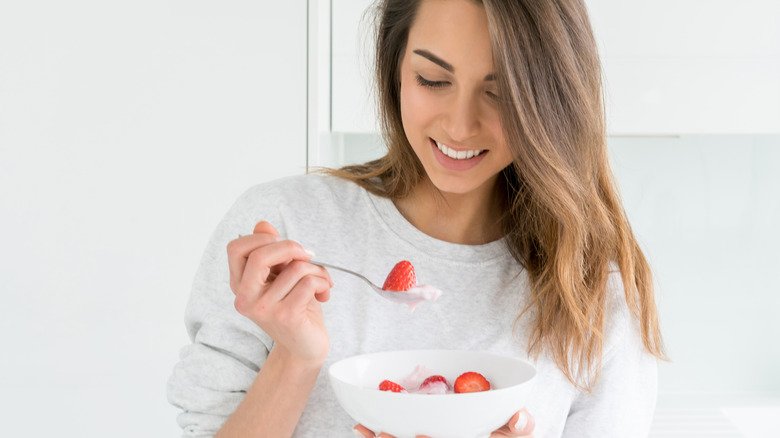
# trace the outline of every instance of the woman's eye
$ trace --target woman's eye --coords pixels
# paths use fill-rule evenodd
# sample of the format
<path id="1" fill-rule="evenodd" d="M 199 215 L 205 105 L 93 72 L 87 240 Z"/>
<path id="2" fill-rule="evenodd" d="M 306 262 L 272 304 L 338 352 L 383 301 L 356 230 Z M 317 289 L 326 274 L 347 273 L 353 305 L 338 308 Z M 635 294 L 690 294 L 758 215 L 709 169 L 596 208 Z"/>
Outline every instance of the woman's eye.
<path id="1" fill-rule="evenodd" d="M 416 78 L 417 83 L 422 86 L 435 89 L 442 88 L 450 84 L 446 81 L 431 81 L 424 78 L 418 74 Z M 496 101 L 500 100 L 499 96 L 491 91 L 487 91 L 486 94 L 492 99 Z"/>
<path id="2" fill-rule="evenodd" d="M 418 84 L 425 87 L 434 88 L 440 88 L 445 87 L 448 83 L 449 82 L 443 81 L 430 81 L 426 79 L 419 75 L 416 75 L 416 79 Z"/>

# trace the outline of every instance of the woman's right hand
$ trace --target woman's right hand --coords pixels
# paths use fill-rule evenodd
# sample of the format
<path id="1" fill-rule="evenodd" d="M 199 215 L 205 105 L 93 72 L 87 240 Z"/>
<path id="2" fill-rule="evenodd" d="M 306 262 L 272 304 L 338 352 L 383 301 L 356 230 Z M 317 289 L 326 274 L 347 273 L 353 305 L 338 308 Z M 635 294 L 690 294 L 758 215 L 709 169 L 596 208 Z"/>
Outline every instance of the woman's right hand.
<path id="1" fill-rule="evenodd" d="M 241 237 L 228 243 L 227 247 L 230 276 L 230 286 L 235 295 L 235 307 L 238 312 L 253 321 L 275 341 L 274 348 L 283 347 L 291 357 L 305 364 L 319 366 L 325 361 L 329 350 L 329 339 L 324 323 L 320 302 L 327 301 L 333 283 L 327 271 L 322 267 L 307 262 L 313 255 L 293 240 L 280 240 L 278 233 L 270 223 L 262 221 L 255 226 L 253 234 Z"/>

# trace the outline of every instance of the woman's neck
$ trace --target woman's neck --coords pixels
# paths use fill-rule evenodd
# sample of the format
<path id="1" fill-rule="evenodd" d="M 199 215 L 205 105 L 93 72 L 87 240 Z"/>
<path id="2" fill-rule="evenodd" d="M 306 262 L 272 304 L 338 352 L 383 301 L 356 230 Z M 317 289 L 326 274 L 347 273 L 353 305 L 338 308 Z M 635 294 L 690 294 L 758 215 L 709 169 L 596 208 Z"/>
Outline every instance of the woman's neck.
<path id="1" fill-rule="evenodd" d="M 426 176 L 407 197 L 394 201 L 397 208 L 408 221 L 422 232 L 437 239 L 453 243 L 472 245 L 483 244 L 499 239 L 503 235 L 499 220 L 502 212 L 495 188 L 497 177 L 471 192 L 463 194 L 440 192 Z"/>

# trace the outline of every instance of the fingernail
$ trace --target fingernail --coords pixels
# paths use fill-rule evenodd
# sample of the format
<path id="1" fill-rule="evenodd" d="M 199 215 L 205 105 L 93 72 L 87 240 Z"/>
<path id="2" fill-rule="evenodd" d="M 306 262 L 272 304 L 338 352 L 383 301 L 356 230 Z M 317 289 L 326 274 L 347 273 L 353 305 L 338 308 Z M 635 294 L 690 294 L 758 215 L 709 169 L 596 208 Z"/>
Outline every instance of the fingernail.
<path id="1" fill-rule="evenodd" d="M 355 428 L 352 428 L 353 432 L 356 437 L 360 437 L 362 438 L 365 436 L 362 433 Z"/>
<path id="2" fill-rule="evenodd" d="M 528 416 L 525 411 L 521 411 L 519 414 L 518 419 L 514 427 L 516 431 L 522 431 L 528 424 Z"/>
<path id="3" fill-rule="evenodd" d="M 313 258 L 315 256 L 314 252 L 304 248 L 304 250 L 309 256 Z"/>

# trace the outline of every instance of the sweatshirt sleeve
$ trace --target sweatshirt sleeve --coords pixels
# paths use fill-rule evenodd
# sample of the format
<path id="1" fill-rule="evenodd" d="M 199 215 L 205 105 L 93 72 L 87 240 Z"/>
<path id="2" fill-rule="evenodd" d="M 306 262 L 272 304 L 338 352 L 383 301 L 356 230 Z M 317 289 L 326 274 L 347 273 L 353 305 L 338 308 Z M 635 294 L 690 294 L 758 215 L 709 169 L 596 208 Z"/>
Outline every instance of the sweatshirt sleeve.
<path id="1" fill-rule="evenodd" d="M 572 403 L 562 437 L 567 438 L 581 438 L 596 437 L 603 438 L 644 437 L 648 436 L 654 414 L 657 396 L 657 359 L 645 350 L 637 321 L 629 313 L 623 297 L 623 289 L 618 272 L 609 280 L 617 288 L 615 296 L 623 298 L 618 301 L 617 309 L 613 309 L 615 317 L 612 329 L 612 346 L 605 353 L 601 375 L 591 393 L 581 392 Z"/>
<path id="2" fill-rule="evenodd" d="M 229 241 L 252 232 L 254 224 L 260 220 L 267 220 L 276 226 L 280 218 L 269 193 L 260 186 L 255 186 L 244 193 L 234 204 L 219 224 L 209 240 L 194 278 L 190 297 L 185 312 L 185 324 L 191 343 L 180 350 L 180 360 L 174 367 L 167 384 L 168 401 L 180 410 L 176 420 L 183 431 L 182 437 L 212 437 L 237 407 L 250 387 L 273 345 L 272 339 L 255 324 L 234 309 L 234 295 L 230 288 L 226 246 Z"/>

